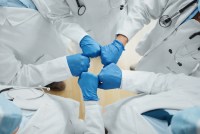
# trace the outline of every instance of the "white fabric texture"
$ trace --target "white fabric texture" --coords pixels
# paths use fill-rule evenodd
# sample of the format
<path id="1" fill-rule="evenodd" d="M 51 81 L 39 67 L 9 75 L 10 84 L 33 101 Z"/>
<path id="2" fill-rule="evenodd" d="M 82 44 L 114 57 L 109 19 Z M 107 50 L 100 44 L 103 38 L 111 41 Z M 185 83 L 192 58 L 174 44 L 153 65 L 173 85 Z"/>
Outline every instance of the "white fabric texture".
<path id="1" fill-rule="evenodd" d="M 168 52 L 170 48 L 176 52 L 178 45 L 183 45 L 187 44 L 190 51 L 197 48 L 199 42 L 199 38 L 196 38 L 189 40 L 190 35 L 198 31 L 199 23 L 193 19 L 180 26 L 180 25 L 194 10 L 198 5 L 193 5 L 180 16 L 174 20 L 171 26 L 167 28 L 163 28 L 158 23 L 153 29 L 137 46 L 137 52 L 142 56 L 142 60 L 138 64 L 135 71 L 122 71 L 122 83 L 121 88 L 129 91 L 138 92 L 142 92 L 149 95 L 139 97 L 137 98 L 131 97 L 106 107 L 104 115 L 105 126 L 108 130 L 110 134 L 121 134 L 122 132 L 128 134 L 144 134 L 148 133 L 155 134 L 159 133 L 149 122 L 142 117 L 141 113 L 156 109 L 170 109 L 179 110 L 191 107 L 196 105 L 200 105 L 199 100 L 200 93 L 199 74 L 199 68 L 192 75 L 191 73 L 197 61 L 190 59 L 181 60 L 183 66 L 181 70 L 177 70 L 182 67 L 177 66 L 176 62 L 171 60 L 174 56 L 169 54 L 168 61 L 165 59 L 165 52 Z M 126 35 L 128 38 L 132 38 L 144 25 L 149 23 L 151 19 L 158 19 L 163 15 L 171 15 L 193 0 L 184 1 L 186 0 L 135 0 L 129 2 L 128 10 L 129 8 L 128 17 L 124 21 L 122 27 L 118 29 L 118 33 Z M 166 64 L 171 66 L 172 71 L 166 71 Z M 199 57 L 199 52 L 195 56 Z M 173 64 L 164 63 L 170 61 L 168 62 Z M 162 59 L 160 61 L 156 59 Z"/>
<path id="2" fill-rule="evenodd" d="M 62 81 L 71 76 L 72 76 L 66 61 L 66 50 L 62 41 L 59 35 L 56 31 L 54 27 L 48 22 L 36 11 L 31 9 L 15 8 L 6 8 L 0 7 L 0 17 L 1 15 L 0 24 L 1 22 L 0 29 L 0 59 L 1 57 L 0 68 L 1 73 L 0 80 L 0 84 L 7 84 L 25 86 L 37 86 L 41 85 L 44 86 L 50 83 L 58 81 Z"/>

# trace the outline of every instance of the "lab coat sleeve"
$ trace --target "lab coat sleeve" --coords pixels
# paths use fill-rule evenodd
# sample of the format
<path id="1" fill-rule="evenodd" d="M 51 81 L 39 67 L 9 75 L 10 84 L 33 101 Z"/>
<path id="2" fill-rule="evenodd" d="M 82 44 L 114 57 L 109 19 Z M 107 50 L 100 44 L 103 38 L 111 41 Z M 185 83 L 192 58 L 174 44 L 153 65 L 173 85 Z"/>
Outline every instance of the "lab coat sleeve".
<path id="1" fill-rule="evenodd" d="M 75 23 L 75 20 L 73 15 L 71 12 L 67 2 L 64 0 L 33 0 L 33 1 L 38 9 L 39 12 L 47 19 L 55 25 L 57 30 L 62 34 L 68 38 L 79 44 L 82 38 L 88 34 L 83 30 L 79 24 Z"/>
<path id="2" fill-rule="evenodd" d="M 86 102 L 85 100 L 85 118 L 86 130 L 84 134 L 104 134 L 105 132 L 104 124 L 103 120 L 101 106 L 97 103 L 99 102 L 94 101 L 90 101 Z"/>
<path id="3" fill-rule="evenodd" d="M 115 34 L 120 34 L 124 35 L 130 40 L 138 31 L 142 29 L 145 24 L 149 24 L 152 18 L 153 19 L 158 19 L 169 6 L 173 3 L 177 2 L 179 0 L 128 0 L 128 14 L 126 18 L 118 24 L 117 33 Z M 181 0 L 183 1 L 185 0 Z"/>
<path id="4" fill-rule="evenodd" d="M 171 90 L 192 90 L 190 89 L 196 90 L 196 91 L 200 89 L 200 78 L 196 77 L 188 76 L 184 74 L 164 74 L 158 73 L 158 74 L 151 72 L 133 71 L 122 71 L 122 79 L 121 88 L 127 90 L 135 92 L 143 92 L 149 94 L 154 94 Z"/>
<path id="5" fill-rule="evenodd" d="M 66 80 L 68 77 L 72 76 L 69 68 L 67 64 L 66 57 L 62 57 L 52 60 L 45 62 L 42 64 L 37 65 L 29 64 L 23 64 L 18 60 L 16 58 L 14 53 L 10 49 L 5 47 L 1 47 L 0 52 L 0 60 L 1 58 L 0 67 L 1 74 L 0 77 L 0 84 L 7 85 L 29 86 L 40 86 L 38 85 L 44 86 L 48 84 L 53 82 Z"/>

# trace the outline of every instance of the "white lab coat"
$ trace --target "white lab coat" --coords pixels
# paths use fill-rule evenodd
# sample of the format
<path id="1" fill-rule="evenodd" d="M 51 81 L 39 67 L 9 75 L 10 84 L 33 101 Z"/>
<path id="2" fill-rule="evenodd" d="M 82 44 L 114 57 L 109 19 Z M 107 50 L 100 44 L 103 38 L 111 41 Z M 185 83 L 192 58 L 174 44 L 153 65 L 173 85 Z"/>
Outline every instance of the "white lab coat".
<path id="1" fill-rule="evenodd" d="M 97 1 L 89 0 L 79 1 L 84 3 L 87 8 L 86 13 L 82 16 L 77 16 L 77 5 L 75 0 L 33 0 L 41 14 L 36 11 L 31 9 L 15 8 L 10 8 L 0 7 L 0 60 L 1 58 L 0 69 L 1 74 L 0 79 L 0 84 L 5 84 L 29 86 L 47 85 L 52 82 L 65 80 L 67 78 L 71 76 L 71 74 L 66 61 L 65 55 L 70 55 L 66 52 L 71 52 L 75 53 L 80 52 L 79 42 L 85 35 L 89 34 L 102 44 L 110 43 L 114 39 L 116 32 L 116 28 L 123 17 L 127 14 L 126 1 L 124 0 L 105 0 Z M 68 38 L 69 38 L 79 44 L 66 45 Z M 124 9 L 120 11 L 120 5 L 125 5 Z M 43 15 L 49 22 L 40 16 Z M 52 21 L 54 25 L 49 25 Z"/>
<path id="2" fill-rule="evenodd" d="M 123 71 L 121 88 L 131 91 L 142 92 L 150 95 L 137 98 L 130 98 L 109 106 L 106 108 L 104 116 L 105 126 L 108 130 L 110 134 L 120 134 L 124 133 L 129 134 L 155 134 L 159 133 L 155 129 L 141 114 L 142 113 L 150 110 L 162 108 L 179 110 L 197 105 L 200 105 L 200 90 L 199 77 L 192 77 L 198 76 L 199 70 L 191 74 L 192 76 L 186 76 L 192 72 L 192 68 L 196 65 L 197 61 L 187 58 L 181 61 L 183 64 L 182 70 L 178 65 L 174 63 L 173 56 L 168 53 L 169 47 L 174 51 L 179 50 L 176 46 L 189 44 L 189 50 L 195 48 L 196 51 L 200 40 L 198 36 L 192 40 L 188 39 L 191 33 L 199 32 L 198 31 L 200 24 L 194 20 L 189 21 L 180 26 L 180 25 L 191 13 L 198 5 L 195 5 L 191 7 L 173 22 L 169 28 L 162 28 L 158 23 L 154 28 L 138 45 L 137 51 L 143 56 L 142 60 L 138 64 L 136 68 L 137 71 Z M 147 0 L 135 0 L 129 2 L 129 11 L 128 17 L 124 22 L 124 24 L 118 32 L 125 35 L 130 38 L 136 34 L 136 32 L 142 28 L 144 24 L 148 24 L 151 19 L 156 19 L 163 15 L 171 15 L 184 6 L 188 4 L 192 0 Z M 166 65 L 168 65 L 172 70 L 166 71 Z M 172 71 L 179 74 L 172 74 Z"/>
<path id="3" fill-rule="evenodd" d="M 112 42 L 115 38 L 116 33 L 116 29 L 118 28 L 120 23 L 127 14 L 127 11 L 126 0 L 95 0 L 97 1 L 91 0 L 79 0 L 80 3 L 85 5 L 87 9 L 86 10 L 85 14 L 81 16 L 78 15 L 78 7 L 76 1 L 77 0 L 33 0 L 39 11 L 44 17 L 48 19 L 55 24 L 57 28 L 62 34 L 62 35 L 67 37 L 71 39 L 78 44 L 79 44 L 81 39 L 86 35 L 88 34 L 91 36 L 98 42 L 102 45 L 105 45 Z M 124 6 L 123 10 L 119 10 L 121 5 L 125 5 Z M 79 45 L 75 45 L 77 46 L 69 46 L 72 47 L 79 47 Z"/>
<path id="4" fill-rule="evenodd" d="M 5 85 L 12 84 L 10 85 L 31 86 L 37 86 L 41 85 L 44 86 L 52 82 L 62 81 L 71 76 L 72 76 L 66 60 L 66 55 L 67 55 L 65 46 L 56 30 L 54 26 L 42 17 L 39 12 L 31 9 L 22 8 L 0 7 L 0 60 L 0 84 Z"/>
<path id="5" fill-rule="evenodd" d="M 31 100 L 26 100 L 18 98 L 14 99 L 13 103 L 20 108 L 22 108 L 23 112 L 24 113 L 27 109 L 31 110 L 33 109 L 37 111 L 34 114 L 28 121 L 25 125 L 18 130 L 17 134 L 71 134 L 89 134 L 93 133 L 98 134 L 103 134 L 104 132 L 104 128 L 102 116 L 101 112 L 101 108 L 98 104 L 97 102 L 86 102 L 85 105 L 86 116 L 85 121 L 80 120 L 79 117 L 79 103 L 76 101 L 69 99 L 52 95 L 48 94 L 46 94 L 40 98 L 35 99 Z M 10 87 L 11 86 L 0 86 L 0 90 L 5 89 L 3 88 Z M 27 114 L 23 114 L 24 117 Z M 12 94 L 13 96 L 16 94 Z M 37 93 L 36 90 L 35 93 Z M 27 96 L 29 96 L 28 93 Z M 23 109 L 25 108 L 26 110 Z"/>

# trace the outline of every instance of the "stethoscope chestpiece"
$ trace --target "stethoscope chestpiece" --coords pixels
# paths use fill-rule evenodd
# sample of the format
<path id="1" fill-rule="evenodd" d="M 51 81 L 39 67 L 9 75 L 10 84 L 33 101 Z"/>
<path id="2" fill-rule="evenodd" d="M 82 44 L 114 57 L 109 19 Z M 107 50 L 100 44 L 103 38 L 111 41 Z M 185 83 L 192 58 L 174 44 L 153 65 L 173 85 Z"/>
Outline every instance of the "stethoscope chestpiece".
<path id="1" fill-rule="evenodd" d="M 197 0 L 194 0 L 187 5 L 181 9 L 179 10 L 170 17 L 168 15 L 164 15 L 159 19 L 159 23 L 161 27 L 167 28 L 168 27 L 172 24 L 172 20 L 173 20 L 181 15 L 181 13 L 182 13 L 187 9 L 193 5 L 195 3 L 197 3 Z"/>
<path id="2" fill-rule="evenodd" d="M 160 26 L 165 28 L 169 27 L 172 23 L 172 21 L 171 17 L 170 17 L 167 15 L 163 15 L 159 20 L 159 22 Z"/>
<path id="3" fill-rule="evenodd" d="M 85 13 L 86 9 L 86 6 L 85 5 L 81 5 L 78 10 L 78 15 L 81 16 Z"/>

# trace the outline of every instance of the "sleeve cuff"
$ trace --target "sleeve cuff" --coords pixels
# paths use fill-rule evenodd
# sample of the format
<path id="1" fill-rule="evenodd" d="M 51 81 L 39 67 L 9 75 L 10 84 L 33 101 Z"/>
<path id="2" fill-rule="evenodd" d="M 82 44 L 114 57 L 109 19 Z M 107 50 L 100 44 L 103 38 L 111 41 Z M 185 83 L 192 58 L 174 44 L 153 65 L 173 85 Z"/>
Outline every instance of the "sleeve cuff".
<path id="1" fill-rule="evenodd" d="M 124 70 L 126 71 L 122 71 L 122 79 L 121 88 L 126 90 L 139 93 L 141 92 L 148 93 L 148 94 L 151 93 L 152 88 L 155 80 L 156 79 L 156 75 L 155 77 L 154 73 L 148 72 L 136 71 L 132 71 Z"/>
<path id="2" fill-rule="evenodd" d="M 66 55 L 65 57 L 65 61 L 66 65 L 65 63 L 66 66 L 65 66 L 68 76 L 68 77 L 72 77 L 74 75 L 72 75 L 68 64 L 66 59 Z"/>
<path id="3" fill-rule="evenodd" d="M 139 23 L 136 21 L 133 22 L 133 20 L 129 18 L 128 18 L 122 22 L 120 22 L 119 26 L 118 24 L 118 28 L 116 34 L 116 35 L 120 34 L 125 36 L 129 39 L 128 40 L 132 39 L 132 38 L 143 26 L 143 24 L 141 23 Z"/>
<path id="4" fill-rule="evenodd" d="M 99 105 L 99 101 L 84 101 L 85 106 L 98 105 Z"/>
<path id="5" fill-rule="evenodd" d="M 78 44 L 80 44 L 80 42 L 84 36 L 88 35 L 84 30 L 82 27 L 77 24 L 71 23 L 70 25 L 69 23 L 65 24 L 65 20 L 61 21 L 62 22 L 58 21 L 56 23 L 58 31 L 60 31 L 62 35 L 67 37 L 68 38 L 69 38 L 73 41 Z"/>
<path id="6" fill-rule="evenodd" d="M 48 79 L 47 84 L 56 81 L 54 80 L 61 81 L 66 80 L 67 78 L 72 76 L 71 72 L 70 71 L 69 67 L 66 60 L 66 56 L 64 56 L 50 61 L 48 61 L 42 65 L 41 69 L 42 69 L 41 71 L 45 74 L 44 76 Z M 44 69 L 45 68 L 47 69 Z"/>
<path id="7" fill-rule="evenodd" d="M 134 76 L 131 76 L 131 79 L 127 71 L 123 70 L 122 71 L 122 76 L 121 87 L 119 88 L 126 90 L 128 90 L 132 88 L 133 87 L 134 87 L 132 83 L 132 79 L 134 79 Z M 134 88 L 133 90 L 136 92 L 136 91 Z"/>

